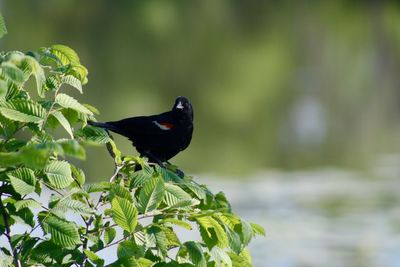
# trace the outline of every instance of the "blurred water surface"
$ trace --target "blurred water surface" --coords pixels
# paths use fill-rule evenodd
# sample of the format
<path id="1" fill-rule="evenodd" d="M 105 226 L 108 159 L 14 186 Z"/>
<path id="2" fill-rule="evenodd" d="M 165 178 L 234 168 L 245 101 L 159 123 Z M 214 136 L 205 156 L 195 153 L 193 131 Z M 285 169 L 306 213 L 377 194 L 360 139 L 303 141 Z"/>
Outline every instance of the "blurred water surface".
<path id="1" fill-rule="evenodd" d="M 400 208 L 398 204 L 400 200 L 399 190 L 400 186 L 399 169 L 390 176 L 376 173 L 372 175 L 335 169 L 326 169 L 317 171 L 279 172 L 265 172 L 245 180 L 227 180 L 205 179 L 213 190 L 223 190 L 231 201 L 234 210 L 244 218 L 259 223 L 265 227 L 267 234 L 265 238 L 256 238 L 249 246 L 254 259 L 254 267 L 365 267 L 400 267 Z"/>

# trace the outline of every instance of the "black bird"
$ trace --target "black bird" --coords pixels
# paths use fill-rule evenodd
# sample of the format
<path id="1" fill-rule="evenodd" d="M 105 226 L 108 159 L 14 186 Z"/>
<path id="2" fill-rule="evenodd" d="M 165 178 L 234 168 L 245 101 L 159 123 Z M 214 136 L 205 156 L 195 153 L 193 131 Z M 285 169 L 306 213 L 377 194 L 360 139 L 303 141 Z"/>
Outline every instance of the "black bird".
<path id="1" fill-rule="evenodd" d="M 157 163 L 163 167 L 163 162 L 167 161 L 176 155 L 181 151 L 187 148 L 191 141 L 193 129 L 193 109 L 191 103 L 186 97 L 181 96 L 176 99 L 171 111 L 165 112 L 157 115 L 147 116 L 141 116 L 123 119 L 118 121 L 113 121 L 102 123 L 89 121 L 88 124 L 106 129 L 119 134 L 128 138 L 136 148 L 140 155 L 148 157 L 150 162 Z"/>

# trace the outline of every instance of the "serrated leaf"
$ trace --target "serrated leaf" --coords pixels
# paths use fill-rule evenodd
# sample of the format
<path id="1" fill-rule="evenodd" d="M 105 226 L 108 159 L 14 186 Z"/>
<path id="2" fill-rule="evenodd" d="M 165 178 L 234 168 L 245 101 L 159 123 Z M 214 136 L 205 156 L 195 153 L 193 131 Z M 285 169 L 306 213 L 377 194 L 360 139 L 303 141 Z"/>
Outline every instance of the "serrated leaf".
<path id="1" fill-rule="evenodd" d="M 45 166 L 44 171 L 47 177 L 50 184 L 56 188 L 60 189 L 65 188 L 71 184 L 74 180 L 72 177 L 71 169 L 69 163 L 64 161 L 53 161 L 51 162 Z"/>
<path id="2" fill-rule="evenodd" d="M 14 205 L 16 209 L 16 211 L 19 211 L 20 209 L 27 208 L 41 208 L 41 204 L 35 200 L 33 199 L 23 199 L 25 200 L 20 200 L 15 203 Z"/>
<path id="3" fill-rule="evenodd" d="M 83 93 L 82 90 L 82 86 L 81 81 L 72 75 L 66 75 L 61 78 L 61 82 L 64 84 L 70 85 L 71 86 L 78 90 L 81 94 Z"/>
<path id="4" fill-rule="evenodd" d="M 23 122 L 33 122 L 37 123 L 41 122 L 45 118 L 46 110 L 41 106 L 37 103 L 27 100 L 13 100 L 0 105 L 0 113 L 5 117 L 12 120 Z"/>
<path id="5" fill-rule="evenodd" d="M 237 253 L 237 254 L 241 252 L 242 246 L 241 240 L 239 234 L 232 230 L 232 229 L 225 225 L 224 228 L 228 238 L 229 246 L 233 252 Z"/>
<path id="6" fill-rule="evenodd" d="M 70 210 L 83 215 L 90 215 L 94 213 L 94 211 L 84 203 L 77 200 L 69 199 L 71 198 L 65 198 L 67 199 L 63 199 L 58 202 L 57 203 L 53 209 L 55 212 L 60 211 L 65 213 L 66 211 Z"/>
<path id="7" fill-rule="evenodd" d="M 101 192 L 107 190 L 109 190 L 111 186 L 111 183 L 109 182 L 98 182 L 100 183 L 85 184 L 84 186 L 84 190 L 88 193 Z"/>
<path id="8" fill-rule="evenodd" d="M 50 114 L 55 118 L 56 118 L 63 128 L 65 129 L 72 139 L 74 138 L 73 133 L 71 126 L 69 122 L 65 117 L 60 111 L 54 111 Z"/>
<path id="9" fill-rule="evenodd" d="M 74 177 L 75 183 L 77 183 L 77 186 L 81 188 L 85 185 L 85 176 L 84 172 L 80 169 L 71 164 L 70 163 L 71 170 Z"/>
<path id="10" fill-rule="evenodd" d="M 22 223 L 26 224 L 32 227 L 34 227 L 34 216 L 32 212 L 29 208 L 23 208 L 18 211 L 13 212 L 10 212 L 10 216 L 15 222 Z"/>
<path id="11" fill-rule="evenodd" d="M 188 188 L 191 192 L 193 192 L 196 197 L 200 200 L 204 200 L 206 199 L 206 195 L 207 191 L 206 189 L 196 184 L 190 183 L 191 182 L 187 182 L 183 183 L 183 185 Z"/>
<path id="12" fill-rule="evenodd" d="M 147 181 L 144 185 L 139 194 L 138 205 L 139 203 L 139 211 L 143 214 L 155 210 L 161 202 L 164 196 L 165 189 L 163 180 L 157 177 L 154 177 Z"/>
<path id="13" fill-rule="evenodd" d="M 152 178 L 152 174 L 150 172 L 150 175 L 147 171 L 143 170 L 140 170 L 135 172 L 129 177 L 132 179 L 131 182 L 131 186 L 132 188 L 136 188 L 143 185 L 146 181 Z"/>
<path id="14" fill-rule="evenodd" d="M 231 252 L 228 252 L 228 254 L 231 259 L 232 263 L 232 267 L 252 267 L 252 266 L 251 262 L 247 261 L 247 259 L 241 256 Z"/>
<path id="15" fill-rule="evenodd" d="M 146 232 L 150 239 L 153 239 L 155 243 L 155 245 L 164 255 L 167 251 L 168 247 L 168 242 L 167 237 L 165 233 L 162 229 L 161 227 L 153 225 L 154 226 L 149 227 Z"/>
<path id="16" fill-rule="evenodd" d="M 250 224 L 246 221 L 242 219 L 241 220 L 241 224 L 239 228 L 239 231 L 242 243 L 246 246 L 250 242 L 252 237 L 253 237 L 253 230 Z"/>
<path id="17" fill-rule="evenodd" d="M 127 200 L 122 198 L 116 197 L 112 200 L 111 204 L 112 204 L 111 210 L 112 208 L 112 217 L 115 223 L 116 223 L 125 230 L 131 233 L 133 233 L 136 227 L 137 223 L 137 217 L 138 213 L 137 210 L 133 204 Z"/>
<path id="18" fill-rule="evenodd" d="M 104 266 L 104 259 L 101 258 L 93 252 L 89 250 L 85 249 L 84 248 L 84 252 L 87 257 L 92 263 L 96 264 L 97 267 L 101 267 Z"/>
<path id="19" fill-rule="evenodd" d="M 114 239 L 116 235 L 116 230 L 112 227 L 108 227 L 110 228 L 106 228 L 104 232 L 104 240 L 106 245 L 110 244 Z"/>
<path id="20" fill-rule="evenodd" d="M 79 65 L 80 63 L 79 57 L 75 51 L 69 47 L 64 45 L 60 45 L 58 44 L 50 47 L 50 49 L 51 53 L 58 57 L 60 61 L 61 61 L 63 65 L 71 64 L 72 65 Z"/>
<path id="21" fill-rule="evenodd" d="M 62 93 L 61 93 L 56 96 L 55 101 L 56 103 L 65 108 L 69 108 L 79 112 L 85 113 L 83 114 L 93 115 L 93 113 L 88 109 L 77 101 L 77 100 L 70 96 Z"/>
<path id="22" fill-rule="evenodd" d="M 34 192 L 35 188 L 36 180 L 33 170 L 26 168 L 20 168 L 15 170 L 14 170 L 7 173 L 8 178 L 9 177 L 11 184 L 16 192 L 20 194 L 21 195 L 25 195 Z"/>
<path id="23" fill-rule="evenodd" d="M 192 225 L 184 221 L 178 219 L 172 218 L 167 218 L 162 220 L 163 223 L 166 223 L 179 226 L 189 230 L 192 230 Z"/>
<path id="24" fill-rule="evenodd" d="M 210 252 L 211 256 L 214 260 L 216 262 L 216 266 L 219 267 L 232 267 L 232 263 L 231 259 L 227 253 L 222 249 L 220 247 L 214 246 Z"/>
<path id="25" fill-rule="evenodd" d="M 44 86 L 46 79 L 45 74 L 43 69 L 40 65 L 38 61 L 36 61 L 33 57 L 27 56 L 26 56 L 23 61 L 25 63 L 28 65 L 33 75 L 35 76 L 37 89 L 38 95 L 43 98 L 45 95 Z"/>
<path id="26" fill-rule="evenodd" d="M 185 204 L 184 206 L 188 204 L 190 205 L 192 201 L 192 197 L 182 189 L 178 186 L 169 183 L 165 183 L 165 192 L 163 200 L 166 203 L 168 207 L 180 207 L 183 205 L 179 205 L 180 203 Z"/>
<path id="27" fill-rule="evenodd" d="M 250 225 L 253 231 L 253 235 L 260 235 L 264 236 L 266 235 L 265 230 L 261 225 L 254 223 L 250 223 Z"/>
<path id="28" fill-rule="evenodd" d="M 192 241 L 187 241 L 189 242 L 185 242 L 184 245 L 186 248 L 188 252 L 189 256 L 190 259 L 193 264 L 198 267 L 206 267 L 207 265 L 206 261 L 201 245 L 196 242 Z"/>
<path id="29" fill-rule="evenodd" d="M 76 132 L 76 136 L 81 138 L 85 141 L 94 144 L 107 144 L 111 139 L 107 132 L 103 129 L 95 127 L 87 126 L 86 127 Z"/>
<path id="30" fill-rule="evenodd" d="M 72 247 L 81 244 L 80 238 L 76 224 L 63 219 L 51 214 L 39 213 L 39 221 L 44 231 L 51 234 L 51 241 L 56 244 L 61 246 L 68 247 Z"/>
<path id="31" fill-rule="evenodd" d="M 125 240 L 118 245 L 117 251 L 117 255 L 119 259 L 132 257 L 133 255 L 136 259 L 137 258 L 144 256 L 144 247 L 140 247 L 131 240 Z"/>
<path id="32" fill-rule="evenodd" d="M 110 190 L 110 199 L 112 199 L 115 197 L 119 197 L 127 200 L 132 203 L 133 202 L 132 197 L 129 191 L 124 187 L 118 184 L 112 184 Z"/>
<path id="33" fill-rule="evenodd" d="M 203 239 L 207 244 L 210 248 L 211 247 L 215 244 L 220 247 L 223 248 L 228 247 L 229 244 L 227 235 L 222 226 L 215 219 L 210 216 L 202 216 L 204 217 L 199 217 L 195 218 L 202 231 L 204 235 L 202 235 Z"/>
<path id="34" fill-rule="evenodd" d="M 15 66 L 15 65 L 9 62 L 2 62 L 0 68 L 0 74 L 2 74 L 7 80 L 15 83 L 16 84 L 20 85 L 25 82 L 25 75 L 23 71 Z"/>

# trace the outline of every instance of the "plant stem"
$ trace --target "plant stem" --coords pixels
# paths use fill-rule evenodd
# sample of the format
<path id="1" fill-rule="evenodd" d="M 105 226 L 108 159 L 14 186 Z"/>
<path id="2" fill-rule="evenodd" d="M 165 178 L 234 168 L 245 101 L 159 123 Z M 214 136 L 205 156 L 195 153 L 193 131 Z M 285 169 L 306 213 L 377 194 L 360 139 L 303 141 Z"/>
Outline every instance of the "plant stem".
<path id="1" fill-rule="evenodd" d="M 11 232 L 9 223 L 8 218 L 8 214 L 7 214 L 1 198 L 1 193 L 0 195 L 0 209 L 2 212 L 3 219 L 5 226 L 6 233 L 5 234 L 9 242 L 10 246 L 14 264 L 16 267 L 20 267 L 22 266 L 17 254 L 15 252 L 12 245 L 11 238 Z"/>
<path id="2" fill-rule="evenodd" d="M 51 105 L 47 113 L 46 114 L 41 127 L 41 131 L 43 131 L 45 127 L 45 125 L 52 110 L 55 104 L 55 101 L 51 104 Z M 54 101 L 56 98 L 61 87 L 61 85 L 55 92 L 54 97 Z"/>

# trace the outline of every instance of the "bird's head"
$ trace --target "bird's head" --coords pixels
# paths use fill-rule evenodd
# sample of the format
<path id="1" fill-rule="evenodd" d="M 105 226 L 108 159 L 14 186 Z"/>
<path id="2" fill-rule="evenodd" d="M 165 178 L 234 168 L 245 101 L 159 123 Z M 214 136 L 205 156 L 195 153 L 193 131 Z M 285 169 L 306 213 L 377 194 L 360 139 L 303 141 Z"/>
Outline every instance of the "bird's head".
<path id="1" fill-rule="evenodd" d="M 180 96 L 176 98 L 175 103 L 172 110 L 181 114 L 185 114 L 189 116 L 190 116 L 191 119 L 193 119 L 193 109 L 191 103 L 188 98 L 181 96 Z"/>

